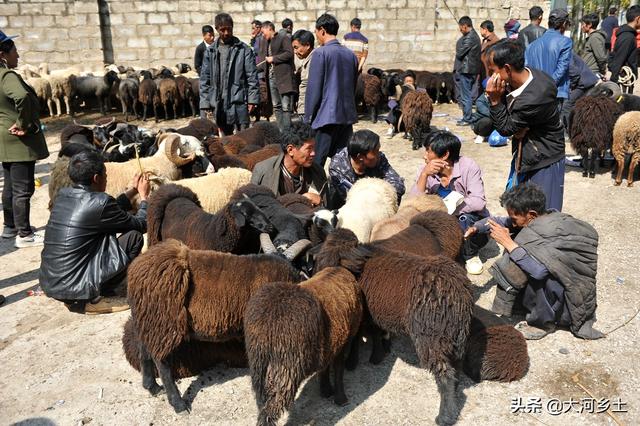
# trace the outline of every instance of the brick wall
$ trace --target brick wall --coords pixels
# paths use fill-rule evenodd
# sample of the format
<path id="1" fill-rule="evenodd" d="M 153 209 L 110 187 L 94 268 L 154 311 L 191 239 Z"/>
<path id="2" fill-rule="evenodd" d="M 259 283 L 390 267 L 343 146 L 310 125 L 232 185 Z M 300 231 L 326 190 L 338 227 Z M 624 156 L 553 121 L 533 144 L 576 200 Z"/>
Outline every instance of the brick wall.
<path id="1" fill-rule="evenodd" d="M 363 22 L 362 32 L 370 39 L 368 64 L 389 68 L 394 67 L 436 70 L 449 70 L 452 65 L 456 39 L 460 36 L 455 18 L 465 15 L 472 17 L 477 30 L 481 21 L 488 19 L 494 20 L 498 36 L 505 36 L 501 26 L 511 17 L 519 18 L 523 26 L 528 23 L 528 8 L 538 3 L 548 12 L 549 2 L 497 0 L 438 0 L 274 0 L 213 2 L 206 0 L 123 1 L 125 0 L 107 0 L 114 59 L 117 64 L 140 66 L 174 65 L 179 62 L 192 63 L 195 46 L 201 41 L 200 27 L 213 21 L 215 14 L 223 10 L 231 14 L 235 23 L 235 35 L 248 42 L 251 19 L 272 20 L 278 25 L 286 16 L 294 20 L 294 30 L 304 28 L 312 30 L 316 17 L 325 11 L 336 15 L 340 23 L 340 37 L 349 30 L 349 21 L 357 15 Z M 87 69 L 99 69 L 103 62 L 102 44 L 97 1 L 45 0 L 8 0 L 0 4 L 0 27 L 9 35 L 20 34 L 17 43 L 22 63 L 38 64 L 45 61 L 54 69 L 76 64 Z"/>

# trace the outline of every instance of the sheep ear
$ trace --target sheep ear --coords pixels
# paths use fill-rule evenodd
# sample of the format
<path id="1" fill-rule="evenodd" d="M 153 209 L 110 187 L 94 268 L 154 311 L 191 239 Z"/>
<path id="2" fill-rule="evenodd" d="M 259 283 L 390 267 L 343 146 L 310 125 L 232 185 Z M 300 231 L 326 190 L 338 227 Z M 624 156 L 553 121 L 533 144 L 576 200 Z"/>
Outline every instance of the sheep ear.
<path id="1" fill-rule="evenodd" d="M 238 228 L 244 227 L 246 223 L 246 214 L 247 216 L 246 208 L 242 202 L 236 202 L 231 210 L 235 223 Z"/>

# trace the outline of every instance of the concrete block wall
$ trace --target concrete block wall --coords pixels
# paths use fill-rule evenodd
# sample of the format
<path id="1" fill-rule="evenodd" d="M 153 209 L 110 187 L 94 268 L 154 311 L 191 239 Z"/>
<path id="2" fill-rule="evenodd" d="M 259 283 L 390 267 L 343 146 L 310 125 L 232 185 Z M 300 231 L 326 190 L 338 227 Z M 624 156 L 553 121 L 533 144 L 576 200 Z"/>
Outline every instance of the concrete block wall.
<path id="1" fill-rule="evenodd" d="M 173 0 L 141 1 L 107 0 L 114 60 L 117 64 L 145 67 L 163 65 L 171 66 L 179 62 L 192 63 L 195 46 L 201 41 L 200 29 L 202 25 L 213 23 L 213 17 L 221 11 L 229 12 L 235 21 L 234 34 L 248 43 L 250 22 L 254 19 L 275 21 L 277 28 L 285 17 L 292 18 L 295 29 L 305 28 L 313 31 L 315 19 L 324 12 L 335 14 L 340 23 L 339 39 L 349 30 L 349 21 L 357 15 L 363 22 L 362 32 L 370 39 L 368 64 L 388 68 L 405 68 L 449 71 L 452 67 L 456 40 L 460 37 L 456 19 L 464 15 L 471 16 L 478 31 L 480 22 L 486 19 L 493 20 L 498 36 L 504 36 L 503 25 L 510 17 L 520 19 L 523 27 L 528 24 L 528 8 L 536 4 L 548 11 L 550 1 L 474 0 L 264 0 L 211 2 L 206 0 Z M 89 1 L 58 0 L 54 1 L 30 0 L 0 2 L 0 27 L 8 34 L 21 34 L 21 38 L 17 40 L 22 62 L 37 64 L 46 61 L 55 69 L 73 64 L 95 69 L 102 68 L 103 60 L 97 0 Z"/>

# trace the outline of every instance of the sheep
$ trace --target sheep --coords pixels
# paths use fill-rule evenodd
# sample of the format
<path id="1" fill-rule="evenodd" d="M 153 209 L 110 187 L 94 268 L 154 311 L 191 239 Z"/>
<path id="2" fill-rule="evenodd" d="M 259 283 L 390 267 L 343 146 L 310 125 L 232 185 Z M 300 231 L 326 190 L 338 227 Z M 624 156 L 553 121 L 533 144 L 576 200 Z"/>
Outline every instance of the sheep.
<path id="1" fill-rule="evenodd" d="M 640 111 L 640 96 L 629 94 L 622 94 L 615 99 L 616 103 L 620 104 L 625 112 L 636 111 Z"/>
<path id="2" fill-rule="evenodd" d="M 519 380 L 526 375 L 529 365 L 529 358 L 527 350 L 527 343 L 523 335 L 510 324 L 490 311 L 489 311 L 474 304 L 469 336 L 463 364 L 464 372 L 472 379 L 477 382 L 484 380 L 503 382 L 509 382 Z"/>
<path id="3" fill-rule="evenodd" d="M 97 98 L 99 105 L 101 114 L 106 116 L 106 112 L 109 108 L 109 96 L 113 85 L 117 85 L 119 83 L 119 79 L 117 73 L 113 71 L 108 71 L 103 77 L 93 76 L 85 76 L 77 77 L 76 80 L 75 95 L 79 96 L 82 99 Z"/>
<path id="4" fill-rule="evenodd" d="M 611 99 L 603 96 L 584 96 L 577 101 L 569 119 L 569 134 L 572 146 L 582 157 L 583 177 L 595 178 L 600 162 L 605 151 L 611 147 L 613 129 L 617 119 L 623 112 L 622 107 Z"/>
<path id="5" fill-rule="evenodd" d="M 427 93 L 416 90 L 408 92 L 404 97 L 400 105 L 401 111 L 401 116 L 400 120 L 404 123 L 406 130 L 413 137 L 412 149 L 416 150 L 423 146 L 425 140 L 430 131 L 430 124 L 433 111 L 433 107 L 431 99 Z"/>
<path id="6" fill-rule="evenodd" d="M 158 107 L 158 90 L 156 84 L 151 77 L 151 73 L 147 71 L 143 71 L 142 74 L 143 78 L 139 86 L 139 95 L 138 100 L 143 106 L 143 121 L 146 121 L 147 117 L 148 106 L 152 104 L 155 120 L 158 123 L 157 105 Z"/>
<path id="7" fill-rule="evenodd" d="M 136 118 L 138 117 L 137 107 L 137 103 L 139 96 L 139 86 L 140 84 L 138 80 L 134 78 L 126 78 L 122 80 L 121 79 L 118 90 L 119 96 L 121 102 L 123 115 L 125 116 L 125 121 L 128 122 L 129 112 L 130 108 L 132 110 Z"/>
<path id="8" fill-rule="evenodd" d="M 251 172 L 247 170 L 238 168 L 226 168 L 217 172 L 203 176 L 189 179 L 182 179 L 175 182 L 178 185 L 189 189 L 196 193 L 204 211 L 208 213 L 215 213 L 221 210 L 230 201 L 234 191 L 244 185 L 250 183 L 251 177 Z"/>
<path id="9" fill-rule="evenodd" d="M 334 403 L 345 406 L 347 398 L 344 392 L 343 379 L 345 352 L 350 341 L 357 334 L 362 318 L 363 309 L 360 290 L 352 273 L 343 268 L 325 268 L 310 279 L 298 284 L 279 282 L 264 285 L 253 293 L 247 305 L 244 321 L 245 342 L 254 392 L 259 410 L 258 425 L 274 425 L 284 410 L 290 408 L 301 383 L 315 372 L 321 372 L 321 390 L 324 397 L 334 394 Z M 329 378 L 331 365 L 334 369 L 334 385 L 333 390 Z"/>
<path id="10" fill-rule="evenodd" d="M 232 340 L 227 342 L 184 341 L 166 361 L 170 367 L 174 378 L 179 379 L 195 376 L 206 369 L 213 368 L 216 364 L 221 363 L 228 367 L 239 368 L 249 367 L 243 341 Z M 135 370 L 141 371 L 140 355 L 140 342 L 131 317 L 125 322 L 122 340 L 123 349 L 126 359 Z M 159 377 L 156 367 L 151 365 L 151 373 L 155 378 Z"/>
<path id="11" fill-rule="evenodd" d="M 71 107 L 71 101 L 75 95 L 75 88 L 77 84 L 76 79 L 76 70 L 72 68 L 68 69 L 49 72 L 48 64 L 42 63 L 39 67 L 40 75 L 50 81 L 52 93 L 52 98 L 56 106 L 56 115 L 60 116 L 62 112 L 60 99 L 63 97 L 67 114 L 73 117 L 73 111 Z"/>
<path id="12" fill-rule="evenodd" d="M 382 179 L 374 178 L 363 178 L 358 180 L 348 192 L 346 202 L 336 213 L 337 227 L 350 229 L 355 233 L 359 241 L 365 243 L 370 241 L 371 231 L 376 223 L 392 216 L 396 213 L 398 208 L 396 191 L 392 185 Z"/>
<path id="13" fill-rule="evenodd" d="M 174 133 L 179 133 L 183 135 L 191 136 L 195 137 L 199 140 L 202 141 L 209 136 L 216 135 L 218 134 L 218 128 L 216 124 L 212 121 L 205 118 L 195 118 L 190 121 L 188 125 L 181 128 L 175 129 Z"/>
<path id="14" fill-rule="evenodd" d="M 629 166 L 627 180 L 627 187 L 633 187 L 633 175 L 636 167 L 640 159 L 640 111 L 632 111 L 625 113 L 616 121 L 613 132 L 612 154 L 616 160 L 617 166 L 617 172 L 614 184 L 618 187 L 621 183 L 625 159 L 625 155 L 631 155 L 631 162 Z"/>
<path id="15" fill-rule="evenodd" d="M 157 368 L 169 401 L 176 412 L 187 410 L 187 404 L 180 396 L 168 361 L 185 341 L 204 340 L 214 342 L 222 342 L 241 339 L 243 334 L 243 317 L 249 297 L 257 288 L 269 282 L 299 282 L 299 273 L 288 261 L 278 256 L 264 255 L 253 255 L 241 256 L 213 251 L 190 250 L 183 244 L 173 239 L 153 246 L 146 252 L 137 257 L 128 268 L 128 297 L 135 329 L 140 340 L 140 361 L 144 386 L 153 396 L 160 390 L 152 370 L 154 363 Z"/>
<path id="16" fill-rule="evenodd" d="M 178 118 L 177 111 L 178 107 L 180 104 L 181 100 L 176 81 L 172 76 L 169 76 L 165 74 L 160 79 L 157 84 L 160 101 L 164 109 L 165 117 L 166 121 L 169 119 L 168 110 L 168 106 L 171 105 L 174 119 Z"/>
<path id="17" fill-rule="evenodd" d="M 393 216 L 382 220 L 375 224 L 371 233 L 371 241 L 386 239 L 403 230 L 409 226 L 411 218 L 420 213 L 430 210 L 435 210 L 447 212 L 447 209 L 440 197 L 436 195 L 421 194 L 417 196 L 404 198 L 401 202 L 397 213 Z"/>
<path id="18" fill-rule="evenodd" d="M 356 83 L 356 104 L 362 103 L 368 110 L 371 120 L 374 124 L 377 123 L 378 107 L 383 99 L 382 84 L 381 80 L 378 76 L 370 74 L 360 74 Z"/>
<path id="19" fill-rule="evenodd" d="M 275 123 L 265 122 L 254 123 L 252 127 L 241 131 L 234 135 L 226 136 L 221 139 L 227 153 L 230 154 L 238 154 L 245 146 L 250 145 L 264 146 L 270 144 L 280 144 L 281 138 L 281 133 L 278 127 Z"/>
<path id="20" fill-rule="evenodd" d="M 442 72 L 436 73 L 439 77 L 441 81 L 441 85 L 439 85 L 439 90 L 438 95 L 439 101 L 443 96 L 447 103 L 453 103 L 455 100 L 454 89 L 455 91 L 455 85 L 454 76 L 452 72 Z"/>
<path id="21" fill-rule="evenodd" d="M 278 155 L 283 151 L 279 144 L 270 144 L 263 147 L 252 145 L 246 145 L 242 150 L 243 153 L 237 155 L 227 154 L 226 147 L 218 138 L 207 138 L 204 143 L 207 147 L 207 151 L 210 159 L 216 170 L 226 167 L 241 167 L 252 171 L 256 164 L 271 157 Z M 244 153 L 249 147 L 257 149 L 250 152 Z"/>
<path id="22" fill-rule="evenodd" d="M 47 79 L 35 76 L 31 76 L 26 78 L 26 83 L 30 85 L 33 89 L 37 97 L 41 104 L 46 104 L 48 111 L 49 115 L 53 117 L 52 96 L 52 91 L 50 83 Z"/>
<path id="23" fill-rule="evenodd" d="M 250 115 L 255 118 L 255 122 L 259 122 L 261 116 L 266 118 L 267 122 L 273 114 L 273 106 L 271 102 L 270 97 L 269 89 L 265 81 L 261 80 L 259 83 L 260 97 L 260 103 L 251 111 Z"/>
<path id="24" fill-rule="evenodd" d="M 186 117 L 186 113 L 185 104 L 189 105 L 191 111 L 191 115 L 195 117 L 196 115 L 196 101 L 190 81 L 185 77 L 181 76 L 177 76 L 175 80 L 178 92 L 179 99 L 181 100 L 182 108 L 182 116 Z"/>
<path id="25" fill-rule="evenodd" d="M 455 423 L 456 377 L 456 365 L 463 360 L 469 333 L 473 303 L 472 286 L 463 268 L 445 256 L 434 256 L 428 259 L 410 254 L 380 248 L 365 244 L 359 247 L 357 236 L 347 229 L 337 229 L 328 235 L 326 241 L 315 255 L 317 271 L 332 266 L 342 266 L 354 273 L 363 292 L 368 312 L 374 325 L 380 328 L 376 335 L 371 361 L 375 363 L 382 361 L 383 350 L 379 338 L 383 331 L 408 336 L 412 341 L 422 368 L 426 368 L 434 374 L 441 399 L 436 424 L 451 424 Z M 354 345 L 350 357 L 357 360 L 358 345 Z"/>

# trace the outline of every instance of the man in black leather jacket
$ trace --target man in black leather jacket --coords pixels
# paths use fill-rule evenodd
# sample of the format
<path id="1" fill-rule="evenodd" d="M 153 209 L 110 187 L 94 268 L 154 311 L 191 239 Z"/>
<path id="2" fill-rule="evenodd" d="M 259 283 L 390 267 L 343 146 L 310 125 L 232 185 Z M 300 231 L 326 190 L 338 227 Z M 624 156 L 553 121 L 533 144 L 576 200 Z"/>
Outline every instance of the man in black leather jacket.
<path id="1" fill-rule="evenodd" d="M 137 175 L 133 178 L 132 187 L 116 199 L 105 193 L 107 177 L 103 159 L 98 152 L 82 152 L 71 157 L 68 174 L 75 185 L 60 190 L 46 226 L 39 278 L 40 284 L 46 295 L 64 302 L 73 312 L 104 313 L 127 309 L 127 304 L 117 305 L 108 300 L 100 300 L 99 296 L 126 295 L 126 270 L 131 261 L 141 252 L 143 244 L 142 233 L 146 232 L 147 198 L 149 191 L 149 181 L 143 176 Z M 132 208 L 130 200 L 138 193 L 141 198 L 140 208 L 135 216 L 126 212 Z"/>
<path id="2" fill-rule="evenodd" d="M 463 118 L 456 123 L 463 126 L 470 125 L 472 120 L 472 112 L 473 100 L 477 95 L 474 96 L 473 89 L 474 84 L 483 67 L 481 60 L 481 43 L 480 38 L 472 26 L 472 21 L 468 16 L 464 16 L 458 21 L 460 31 L 463 36 L 456 42 L 456 52 L 454 68 L 460 104 L 463 110 Z"/>
<path id="3" fill-rule="evenodd" d="M 531 23 L 526 27 L 519 32 L 518 37 L 518 42 L 522 43 L 525 49 L 534 41 L 545 33 L 546 28 L 542 27 L 541 24 L 543 16 L 543 12 L 542 8 L 538 6 L 534 6 L 529 10 L 529 14 Z"/>

